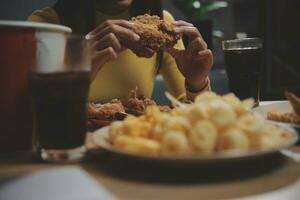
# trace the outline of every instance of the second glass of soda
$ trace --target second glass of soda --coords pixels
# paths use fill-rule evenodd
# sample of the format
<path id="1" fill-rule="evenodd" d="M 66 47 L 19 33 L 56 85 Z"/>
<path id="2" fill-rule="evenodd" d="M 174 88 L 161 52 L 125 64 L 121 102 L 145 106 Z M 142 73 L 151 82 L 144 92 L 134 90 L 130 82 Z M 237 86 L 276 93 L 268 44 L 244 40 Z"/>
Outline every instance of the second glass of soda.
<path id="1" fill-rule="evenodd" d="M 234 93 L 241 99 L 254 98 L 257 107 L 259 103 L 260 97 L 260 87 L 262 68 L 262 54 L 263 46 L 260 38 L 246 38 L 244 39 L 239 39 L 223 41 L 222 43 L 222 47 L 224 55 L 226 67 L 226 70 L 229 82 L 229 89 Z"/>

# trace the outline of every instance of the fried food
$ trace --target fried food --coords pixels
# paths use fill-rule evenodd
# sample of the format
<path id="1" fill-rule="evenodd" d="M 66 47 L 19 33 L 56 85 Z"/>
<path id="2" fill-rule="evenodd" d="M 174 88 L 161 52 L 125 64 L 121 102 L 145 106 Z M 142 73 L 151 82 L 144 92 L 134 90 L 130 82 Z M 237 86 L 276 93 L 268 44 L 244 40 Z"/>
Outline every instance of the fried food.
<path id="1" fill-rule="evenodd" d="M 159 105 L 158 107 L 161 112 L 170 112 L 172 109 L 171 110 L 170 106 L 161 106 Z"/>
<path id="2" fill-rule="evenodd" d="M 225 102 L 231 105 L 234 109 L 237 115 L 240 116 L 247 113 L 248 110 L 254 105 L 254 101 L 253 99 L 249 99 L 242 101 L 241 101 L 232 93 L 231 93 L 224 95 L 222 98 Z"/>
<path id="3" fill-rule="evenodd" d="M 232 94 L 221 96 L 211 92 L 205 92 L 196 97 L 196 103 L 187 105 L 186 103 L 183 107 L 176 107 L 169 112 L 161 112 L 157 106 L 148 106 L 144 115 L 138 117 L 128 116 L 123 122 L 113 123 L 109 129 L 109 139 L 112 145 L 118 149 L 131 152 L 133 148 L 135 153 L 144 154 L 144 150 L 138 151 L 134 142 L 139 138 L 147 139 L 147 141 L 139 141 L 141 146 L 147 146 L 150 140 L 161 146 L 155 150 L 152 155 L 179 155 L 194 154 L 198 153 L 207 154 L 223 151 L 236 151 L 240 150 L 243 151 L 253 149 L 264 149 L 273 148 L 284 144 L 289 141 L 291 135 L 286 130 L 267 123 L 263 117 L 251 113 L 249 109 L 253 106 L 254 100 L 244 100 L 242 101 Z M 127 144 L 115 145 L 116 135 L 127 137 L 122 141 Z"/>
<path id="4" fill-rule="evenodd" d="M 250 146 L 250 141 L 248 136 L 247 138 L 247 134 L 245 134 L 242 130 L 235 128 L 231 128 L 229 129 L 228 129 L 221 135 L 219 140 L 218 147 L 220 149 L 232 150 L 237 149 L 248 149 Z"/>
<path id="5" fill-rule="evenodd" d="M 141 153 L 145 155 L 157 155 L 160 150 L 161 146 L 158 142 L 144 138 L 137 138 L 139 137 L 132 138 L 128 136 L 124 135 L 119 135 L 115 137 L 114 144 L 118 149 L 121 149 L 131 153 L 135 153 L 136 154 Z"/>
<path id="6" fill-rule="evenodd" d="M 267 113 L 267 119 L 269 120 L 281 122 L 292 123 L 296 124 L 300 124 L 300 98 L 298 97 L 294 94 L 290 92 L 285 92 L 285 95 L 292 107 L 294 112 L 285 112 L 271 111 Z"/>
<path id="7" fill-rule="evenodd" d="M 191 134 L 189 135 L 189 139 L 190 143 L 193 147 L 193 148 L 197 149 L 197 151 L 208 153 L 212 152 L 215 150 L 216 144 L 218 140 L 218 135 L 216 126 L 211 122 L 207 120 L 205 120 L 197 122 L 193 129 L 191 130 Z"/>
<path id="8" fill-rule="evenodd" d="M 124 106 L 125 104 L 126 111 L 127 113 L 135 115 L 135 116 L 139 116 L 144 114 L 146 107 L 143 101 L 143 100 L 136 98 L 130 98 L 124 101 L 123 102 Z"/>
<path id="9" fill-rule="evenodd" d="M 164 154 L 185 154 L 189 152 L 189 146 L 188 142 L 187 137 L 180 132 L 172 131 L 168 131 L 163 137 L 161 144 L 161 153 Z"/>
<path id="10" fill-rule="evenodd" d="M 89 103 L 88 106 L 87 111 L 88 117 L 89 119 L 108 120 L 114 120 L 115 116 L 115 114 L 121 112 L 125 112 L 125 109 L 123 105 L 120 100 L 114 99 L 109 102 L 110 103 L 102 104 L 97 104 Z"/>
<path id="11" fill-rule="evenodd" d="M 294 112 L 299 116 L 300 116 L 300 97 L 298 97 L 294 94 L 290 92 L 286 92 L 285 95 L 287 99 L 288 99 L 290 103 L 293 108 Z"/>
<path id="12" fill-rule="evenodd" d="M 217 127 L 221 128 L 225 128 L 230 126 L 236 121 L 237 117 L 235 112 L 230 105 L 221 100 L 212 100 L 208 102 L 209 109 L 208 110 L 209 114 L 209 118 Z"/>
<path id="13" fill-rule="evenodd" d="M 168 106 L 160 106 L 157 105 L 155 101 L 148 98 L 146 98 L 142 95 L 139 96 L 138 94 L 138 90 L 137 88 L 131 91 L 130 90 L 129 96 L 125 99 L 122 100 L 122 102 L 125 108 L 126 113 L 128 113 L 137 116 L 143 115 L 145 112 L 147 107 L 150 106 L 158 106 L 159 109 L 160 111 L 164 112 L 168 112 L 172 109 Z"/>
<path id="14" fill-rule="evenodd" d="M 283 122 L 289 123 L 300 124 L 300 118 L 296 113 L 280 112 L 274 111 L 270 111 L 272 112 L 268 112 L 267 117 L 267 119 L 274 121 Z"/>
<path id="15" fill-rule="evenodd" d="M 139 57 L 148 57 L 146 58 L 152 57 L 154 53 L 161 49 L 162 50 L 173 47 L 181 37 L 182 35 L 175 32 L 172 24 L 160 19 L 161 18 L 155 15 L 152 16 L 148 14 L 144 14 L 133 18 L 131 20 L 134 24 L 133 31 L 140 36 L 140 40 L 137 42 L 132 42 L 125 39 L 122 41 L 123 45 L 130 49 Z"/>
<path id="16" fill-rule="evenodd" d="M 155 106 L 159 111 L 164 112 L 168 112 L 172 109 L 168 106 L 158 106 L 155 101 L 145 97 L 137 94 L 138 89 L 136 88 L 130 92 L 128 97 L 124 99 L 120 100 L 118 99 L 114 99 L 107 103 L 101 104 L 89 103 L 87 107 L 88 123 L 88 130 L 92 131 L 100 127 L 106 126 L 117 120 L 122 120 L 130 114 L 136 116 L 140 116 L 145 114 L 147 107 L 151 106 Z"/>
<path id="17" fill-rule="evenodd" d="M 140 115 L 144 114 L 145 110 L 147 105 L 144 102 L 144 100 L 142 96 L 138 97 L 138 90 L 136 87 L 135 89 L 131 91 L 126 99 L 122 99 L 122 102 L 125 107 L 125 111 L 130 114 L 132 114 L 136 116 L 140 116 Z M 147 101 L 145 102 L 150 104 L 150 101 Z"/>

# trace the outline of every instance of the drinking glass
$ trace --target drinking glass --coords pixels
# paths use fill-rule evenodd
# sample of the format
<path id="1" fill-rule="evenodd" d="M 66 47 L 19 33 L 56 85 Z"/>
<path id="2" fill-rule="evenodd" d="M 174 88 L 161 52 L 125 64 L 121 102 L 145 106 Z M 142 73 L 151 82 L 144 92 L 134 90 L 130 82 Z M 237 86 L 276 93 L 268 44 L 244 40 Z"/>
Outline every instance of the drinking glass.
<path id="1" fill-rule="evenodd" d="M 224 55 L 227 75 L 229 80 L 229 86 L 230 90 L 234 93 L 241 99 L 254 98 L 256 105 L 260 104 L 259 103 L 260 97 L 260 83 L 262 67 L 262 54 L 263 46 L 260 38 L 246 38 L 242 39 L 228 40 L 222 42 L 222 47 Z"/>
<path id="2" fill-rule="evenodd" d="M 82 159 L 86 151 L 84 144 L 86 133 L 86 105 L 89 88 L 91 67 L 90 62 L 90 53 L 88 44 L 84 38 L 79 36 L 66 36 L 64 37 L 46 37 L 36 45 L 36 62 L 31 68 L 28 77 L 30 92 L 32 101 L 34 125 L 34 148 L 42 159 L 48 161 L 77 161 Z"/>

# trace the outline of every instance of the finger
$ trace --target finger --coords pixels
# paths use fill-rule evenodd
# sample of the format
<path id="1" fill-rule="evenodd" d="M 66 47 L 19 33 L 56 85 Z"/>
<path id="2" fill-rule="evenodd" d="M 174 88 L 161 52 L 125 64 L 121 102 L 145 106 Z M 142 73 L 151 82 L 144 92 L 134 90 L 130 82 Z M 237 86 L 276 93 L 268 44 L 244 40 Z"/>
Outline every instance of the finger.
<path id="1" fill-rule="evenodd" d="M 192 55 L 194 55 L 198 53 L 200 51 L 206 50 L 207 49 L 207 45 L 205 41 L 202 38 L 198 37 L 196 38 L 189 44 L 188 48 L 187 48 Z"/>
<path id="2" fill-rule="evenodd" d="M 104 49 L 108 47 L 113 47 L 114 50 L 118 52 L 119 51 L 121 51 L 122 47 L 119 41 L 115 35 L 114 33 L 109 33 L 109 34 L 105 36 L 101 39 L 95 43 L 95 48 L 96 50 L 100 50 Z"/>
<path id="3" fill-rule="evenodd" d="M 184 49 L 169 48 L 164 50 L 169 53 L 172 57 L 177 58 L 178 58 L 184 53 Z"/>
<path id="4" fill-rule="evenodd" d="M 196 57 L 197 58 L 201 58 L 209 56 L 212 56 L 213 55 L 211 50 L 209 49 L 204 50 L 199 52 L 198 53 Z"/>
<path id="5" fill-rule="evenodd" d="M 109 61 L 117 58 L 117 54 L 112 47 L 109 47 L 103 50 L 94 52 L 93 56 L 92 57 L 92 63 L 91 80 L 93 81 L 95 78 L 98 72 L 102 67 L 103 65 Z"/>
<path id="6" fill-rule="evenodd" d="M 106 20 L 105 22 L 101 24 L 95 29 L 88 34 L 89 35 L 95 35 L 99 32 L 106 27 L 108 27 L 116 24 L 117 25 L 121 26 L 125 28 L 132 29 L 133 25 L 134 25 L 133 22 L 125 20 Z"/>
<path id="7" fill-rule="evenodd" d="M 196 27 L 190 26 L 177 26 L 179 27 L 175 27 L 174 30 L 175 32 L 180 34 L 184 34 L 188 36 L 190 40 L 192 40 L 198 37 L 202 38 L 202 36 Z"/>
<path id="8" fill-rule="evenodd" d="M 194 25 L 191 23 L 181 20 L 177 21 L 172 22 L 172 24 L 174 24 L 176 26 L 189 26 L 193 27 Z"/>
<path id="9" fill-rule="evenodd" d="M 138 41 L 140 39 L 139 35 L 138 35 L 131 30 L 115 24 L 114 25 L 107 27 L 103 29 L 95 35 L 94 39 L 97 40 L 101 39 L 101 38 L 110 33 L 114 33 L 119 39 L 121 38 L 125 38 L 129 40 L 136 41 Z"/>
<path id="10" fill-rule="evenodd" d="M 93 61 L 98 65 L 97 67 L 102 65 L 109 61 L 117 58 L 117 54 L 113 48 L 111 47 L 109 47 L 100 51 L 95 52 L 93 56 Z"/>
<path id="11" fill-rule="evenodd" d="M 210 49 L 208 49 L 203 51 L 202 51 L 197 54 L 198 55 L 194 57 L 194 61 L 195 60 L 201 61 L 205 63 L 205 66 L 207 66 L 211 67 L 213 64 L 213 55 Z"/>

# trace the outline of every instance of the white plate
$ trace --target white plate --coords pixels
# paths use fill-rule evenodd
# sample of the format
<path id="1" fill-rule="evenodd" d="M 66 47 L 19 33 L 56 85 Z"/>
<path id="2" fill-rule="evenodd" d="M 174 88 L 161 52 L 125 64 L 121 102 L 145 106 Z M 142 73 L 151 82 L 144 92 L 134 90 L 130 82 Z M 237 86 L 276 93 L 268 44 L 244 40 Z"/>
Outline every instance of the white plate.
<path id="1" fill-rule="evenodd" d="M 296 143 L 298 139 L 298 135 L 296 131 L 288 126 L 274 124 L 286 129 L 290 134 L 290 140 L 284 144 L 275 148 L 262 150 L 254 150 L 234 151 L 222 152 L 210 154 L 204 154 L 182 155 L 166 155 L 154 156 L 146 155 L 134 154 L 119 150 L 115 148 L 110 144 L 109 139 L 109 127 L 106 127 L 99 129 L 93 133 L 93 142 L 103 150 L 113 154 L 119 155 L 120 156 L 143 161 L 147 160 L 152 162 L 167 163 L 176 163 L 180 164 L 184 163 L 205 164 L 212 164 L 222 162 L 228 162 L 254 159 L 273 154 L 281 150 L 288 148 L 292 146 Z"/>
<path id="2" fill-rule="evenodd" d="M 253 112 L 262 115 L 266 120 L 268 112 L 272 111 L 279 112 L 293 112 L 293 109 L 288 101 L 279 101 L 277 102 L 272 102 L 268 104 L 259 106 L 255 108 L 252 109 Z M 284 124 L 296 129 L 299 131 L 300 129 L 300 125 L 295 124 L 291 123 L 281 122 L 276 122 L 279 124 Z"/>

